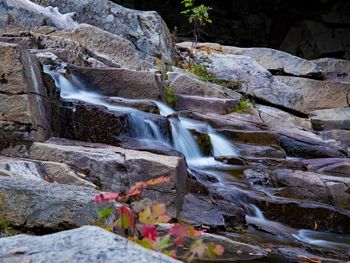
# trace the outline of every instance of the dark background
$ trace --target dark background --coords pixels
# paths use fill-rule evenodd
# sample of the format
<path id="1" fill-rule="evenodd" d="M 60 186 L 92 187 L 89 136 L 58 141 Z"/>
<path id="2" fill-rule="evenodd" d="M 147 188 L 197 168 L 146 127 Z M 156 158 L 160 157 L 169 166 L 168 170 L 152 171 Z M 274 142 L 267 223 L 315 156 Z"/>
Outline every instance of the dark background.
<path id="1" fill-rule="evenodd" d="M 203 40 L 210 42 L 217 42 L 222 44 L 246 47 L 269 47 L 287 51 L 294 54 L 310 59 L 322 57 L 333 57 L 350 59 L 350 0 L 197 0 L 197 4 L 204 3 L 214 8 L 210 13 L 214 23 L 205 28 L 207 35 L 202 34 Z M 191 40 L 191 29 L 185 17 L 179 13 L 182 11 L 181 0 L 112 0 L 124 6 L 142 10 L 155 10 L 161 15 L 168 25 L 169 29 L 174 33 L 178 41 Z"/>

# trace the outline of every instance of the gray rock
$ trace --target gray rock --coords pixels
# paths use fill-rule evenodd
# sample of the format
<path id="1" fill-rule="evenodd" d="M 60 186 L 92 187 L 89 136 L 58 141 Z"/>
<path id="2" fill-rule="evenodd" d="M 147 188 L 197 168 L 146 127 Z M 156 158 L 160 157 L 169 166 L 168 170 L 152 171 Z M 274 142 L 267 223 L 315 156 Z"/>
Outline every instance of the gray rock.
<path id="1" fill-rule="evenodd" d="M 314 63 L 310 61 L 303 59 L 282 51 L 277 50 L 268 48 L 242 48 L 230 46 L 223 46 L 218 44 L 208 43 L 200 43 L 196 46 L 198 50 L 204 50 L 208 52 L 220 53 L 224 54 L 239 55 L 247 56 L 253 58 L 260 65 L 267 70 L 281 72 L 297 76 L 301 76 L 318 77 L 322 76 L 321 68 Z M 187 42 L 182 43 L 178 43 L 176 47 L 190 49 L 193 43 Z"/>
<path id="2" fill-rule="evenodd" d="M 82 187 L 59 184 L 55 184 L 28 179 L 11 178 L 0 176 L 0 192 L 2 197 L 2 201 L 0 205 L 0 217 L 10 222 L 12 226 L 30 228 L 39 231 L 45 230 L 56 231 L 80 226 L 97 222 L 97 207 L 92 200 L 99 192 L 91 188 Z"/>
<path id="3" fill-rule="evenodd" d="M 306 106 L 304 103 L 303 95 L 299 90 L 286 85 L 275 79 L 270 72 L 261 67 L 255 60 L 250 57 L 245 56 L 231 55 L 215 54 L 197 53 L 196 55 L 197 59 L 202 60 L 208 66 L 210 71 L 219 79 L 229 81 L 233 81 L 241 83 L 240 87 L 240 91 L 272 104 L 280 106 L 300 112 L 305 112 Z"/>
<path id="4" fill-rule="evenodd" d="M 350 107 L 344 108 L 330 109 L 320 110 L 314 111 L 310 113 L 310 117 L 312 125 L 315 130 L 322 131 L 328 130 L 339 129 L 349 130 L 350 128 Z"/>
<path id="5" fill-rule="evenodd" d="M 3 263 L 26 262 L 35 262 L 39 263 L 50 262 L 64 263 L 65 262 L 79 263 L 88 262 L 138 262 L 142 263 L 155 262 L 160 262 L 164 263 L 169 262 L 180 262 L 176 260 L 159 253 L 143 248 L 130 241 L 122 237 L 106 231 L 101 228 L 93 226 L 85 226 L 80 228 L 48 235 L 40 236 L 19 235 L 14 237 L 0 239 L 0 258 Z"/>
<path id="6" fill-rule="evenodd" d="M 182 158 L 170 156 L 159 155 L 143 151 L 126 150 L 122 148 L 99 144 L 94 144 L 75 141 L 61 140 L 57 139 L 43 143 L 34 143 L 24 155 L 31 159 L 50 162 L 63 163 L 77 168 L 86 175 L 85 179 L 95 184 L 105 191 L 124 192 L 137 182 L 145 181 L 162 176 L 167 176 L 171 178 L 172 182 L 156 186 L 145 191 L 145 197 L 155 200 L 164 202 L 171 207 L 173 213 L 181 207 L 183 196 L 186 190 L 186 176 L 187 176 L 185 164 Z"/>
<path id="7" fill-rule="evenodd" d="M 332 130 L 324 131 L 320 132 L 320 136 L 325 140 L 335 140 L 348 147 L 350 147 L 350 130 L 340 130 L 334 129 L 336 130 Z"/>
<path id="8" fill-rule="evenodd" d="M 240 94 L 232 90 L 213 83 L 201 81 L 194 75 L 187 72 L 179 72 L 178 70 L 174 72 L 167 72 L 168 79 L 168 83 L 173 90 L 175 94 L 182 95 L 196 96 L 209 97 L 219 98 L 236 99 L 241 98 Z"/>
<path id="9" fill-rule="evenodd" d="M 59 8 L 63 13 L 76 12 L 77 14 L 77 21 L 80 23 L 86 23 L 102 29 L 116 35 L 120 36 L 129 40 L 141 51 L 151 56 L 164 59 L 167 62 L 172 63 L 172 42 L 169 30 L 160 16 L 155 11 L 139 11 L 126 8 L 107 0 L 102 0 L 97 3 L 93 0 L 75 0 L 67 2 L 67 1 L 48 0 L 40 1 L 40 4 L 47 6 L 51 5 Z"/>
<path id="10" fill-rule="evenodd" d="M 210 98 L 199 96 L 193 96 L 179 95 L 175 97 L 175 108 L 177 111 L 181 111 L 185 110 L 198 112 L 204 114 L 206 113 L 225 114 L 231 113 L 234 109 L 240 102 L 241 95 L 237 94 L 237 99 Z"/>
<path id="11" fill-rule="evenodd" d="M 350 82 L 350 61 L 332 58 L 322 58 L 311 61 L 313 62 L 322 68 L 322 70 L 325 74 L 326 79 L 332 80 L 336 80 L 341 81 Z"/>
<path id="12" fill-rule="evenodd" d="M 288 86 L 302 94 L 302 97 L 305 103 L 306 109 L 305 113 L 309 113 L 312 111 L 326 109 L 338 108 L 349 107 L 348 102 L 350 99 L 350 84 L 345 83 L 341 82 L 325 81 L 314 80 L 305 78 L 301 78 L 285 76 L 278 76 L 277 79 Z"/>
<path id="13" fill-rule="evenodd" d="M 145 71 L 138 71 L 125 69 L 111 68 L 84 68 L 72 66 L 70 68 L 73 74 L 83 80 L 88 89 L 99 92 L 101 95 L 135 99 L 150 99 L 157 100 L 161 97 L 163 85 L 161 81 L 160 75 L 153 72 Z"/>
<path id="14" fill-rule="evenodd" d="M 49 136 L 50 130 L 50 126 L 49 121 L 50 117 L 50 107 L 48 103 L 46 90 L 43 85 L 40 74 L 38 62 L 32 54 L 25 50 L 24 44 L 15 44 L 0 42 L 0 74 L 1 78 L 0 95 L 0 149 L 8 146 L 12 144 L 28 142 L 35 140 L 44 140 Z"/>

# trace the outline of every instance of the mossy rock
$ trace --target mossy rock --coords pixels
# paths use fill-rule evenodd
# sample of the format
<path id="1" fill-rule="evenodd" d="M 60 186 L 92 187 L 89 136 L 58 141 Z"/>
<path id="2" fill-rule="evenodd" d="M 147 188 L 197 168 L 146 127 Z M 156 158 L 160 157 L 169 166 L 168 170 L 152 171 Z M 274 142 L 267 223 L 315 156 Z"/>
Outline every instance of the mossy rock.
<path id="1" fill-rule="evenodd" d="M 198 145 L 202 152 L 205 156 L 209 156 L 210 155 L 212 151 L 212 147 L 210 137 L 209 135 L 205 133 L 201 133 L 194 130 L 191 130 L 191 132 L 193 135 Z"/>

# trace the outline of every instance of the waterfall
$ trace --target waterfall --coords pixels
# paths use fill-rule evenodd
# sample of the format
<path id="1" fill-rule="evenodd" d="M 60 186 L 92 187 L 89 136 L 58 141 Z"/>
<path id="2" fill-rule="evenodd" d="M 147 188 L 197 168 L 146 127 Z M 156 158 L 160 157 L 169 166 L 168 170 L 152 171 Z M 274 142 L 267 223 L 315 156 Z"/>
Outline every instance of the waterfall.
<path id="1" fill-rule="evenodd" d="M 158 107 L 162 116 L 167 117 L 171 126 L 172 146 L 162 134 L 157 124 L 153 121 L 145 118 L 145 113 L 138 110 L 127 107 L 113 105 L 105 101 L 103 96 L 95 92 L 88 91 L 80 81 L 74 75 L 68 80 L 64 75 L 57 71 L 51 71 L 48 66 L 44 66 L 44 72 L 52 76 L 55 82 L 56 87 L 60 89 L 62 98 L 80 100 L 91 104 L 104 106 L 113 111 L 120 111 L 127 112 L 129 117 L 130 135 L 136 138 L 141 139 L 150 146 L 155 145 L 161 142 L 173 147 L 184 155 L 190 169 L 227 168 L 232 166 L 216 161 L 214 157 L 223 156 L 237 156 L 238 152 L 232 144 L 226 139 L 215 131 L 208 123 L 181 117 L 171 116 L 175 115 L 175 111 L 166 105 L 157 101 L 153 101 Z M 277 222 L 266 219 L 260 209 L 254 205 L 238 197 L 235 203 L 245 208 L 247 212 L 246 219 L 247 223 L 251 225 L 256 225 L 277 233 L 287 233 L 291 237 L 305 243 L 322 247 L 342 248 L 350 249 L 349 241 L 350 237 L 340 236 L 332 234 L 309 230 L 296 230 Z M 210 137 L 212 149 L 212 157 L 204 157 L 194 137 L 190 131 L 195 130 L 201 133 L 206 133 Z M 218 174 L 212 173 L 218 177 L 220 187 L 224 187 L 224 183 Z M 116 97 L 116 99 L 127 101 L 134 101 L 130 100 Z"/>

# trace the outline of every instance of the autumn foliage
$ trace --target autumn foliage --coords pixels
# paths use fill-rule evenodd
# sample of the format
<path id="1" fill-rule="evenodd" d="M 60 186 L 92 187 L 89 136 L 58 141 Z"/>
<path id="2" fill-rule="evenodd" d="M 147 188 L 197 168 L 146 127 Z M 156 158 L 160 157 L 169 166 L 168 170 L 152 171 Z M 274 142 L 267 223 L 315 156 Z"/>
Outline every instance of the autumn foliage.
<path id="1" fill-rule="evenodd" d="M 157 231 L 157 225 L 169 222 L 172 218 L 167 215 L 167 210 L 165 204 L 157 203 L 147 199 L 141 199 L 142 191 L 149 186 L 170 182 L 170 178 L 166 177 L 160 177 L 146 182 L 140 182 L 131 187 L 127 193 L 123 195 L 116 193 L 105 193 L 95 196 L 94 201 L 101 204 L 108 202 L 114 202 L 116 208 L 105 208 L 99 210 L 99 217 L 104 220 L 113 214 L 117 214 L 117 219 L 112 223 L 104 226 L 110 231 L 116 231 L 125 233 L 130 240 L 148 249 L 163 253 L 172 257 L 177 258 L 177 251 L 181 248 L 184 252 L 182 257 L 191 262 L 195 258 L 208 258 L 212 259 L 223 254 L 224 250 L 222 246 L 211 243 L 207 243 L 198 237 L 204 232 L 196 229 L 191 225 L 177 223 L 171 224 L 166 233 L 160 235 Z M 190 243 L 185 243 L 186 239 L 193 241 Z"/>

